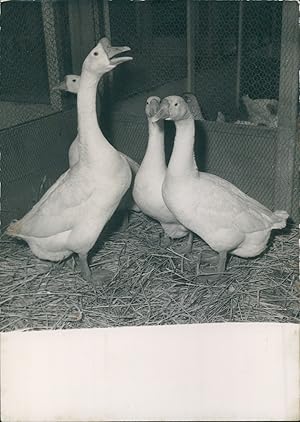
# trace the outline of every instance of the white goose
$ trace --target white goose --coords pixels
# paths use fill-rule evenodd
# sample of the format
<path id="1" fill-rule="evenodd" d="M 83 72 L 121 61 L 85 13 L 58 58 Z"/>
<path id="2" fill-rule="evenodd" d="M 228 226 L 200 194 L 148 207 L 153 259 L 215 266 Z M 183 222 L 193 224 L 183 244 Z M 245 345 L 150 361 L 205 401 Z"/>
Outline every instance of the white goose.
<path id="1" fill-rule="evenodd" d="M 160 97 L 152 96 L 147 99 L 145 110 L 148 120 L 148 142 L 146 152 L 137 174 L 135 178 L 133 190 L 133 198 L 140 209 L 149 216 L 159 221 L 167 238 L 181 238 L 185 236 L 189 233 L 189 238 L 187 246 L 183 252 L 190 252 L 193 238 L 191 233 L 181 224 L 177 220 L 167 207 L 162 196 L 162 184 L 165 177 L 167 168 L 165 160 L 164 141 L 164 131 L 163 122 L 152 123 L 152 118 L 158 110 L 160 105 Z"/>
<path id="2" fill-rule="evenodd" d="M 96 110 L 96 93 L 98 82 L 103 75 L 120 64 L 132 59 L 131 57 L 124 57 L 112 58 L 117 54 L 131 49 L 127 47 L 111 47 L 107 39 L 101 39 L 84 60 L 77 104 L 78 114 L 79 142 L 79 162 L 64 173 L 33 208 L 20 220 L 12 223 L 7 230 L 8 235 L 26 240 L 34 255 L 41 259 L 53 261 L 60 261 L 74 253 L 78 254 L 82 275 L 87 279 L 91 279 L 91 272 L 88 265 L 87 258 L 88 253 L 96 241 L 103 228 L 112 215 L 131 183 L 131 172 L 128 163 L 112 146 L 103 135 L 98 125 Z"/>
<path id="3" fill-rule="evenodd" d="M 134 203 L 132 195 L 132 185 L 131 187 L 124 196 L 121 201 L 118 207 L 118 211 L 125 213 L 122 229 L 125 229 L 129 222 L 128 210 L 132 210 L 136 212 L 140 211 L 137 205 Z M 63 81 L 58 85 L 52 89 L 71 93 L 77 95 L 80 85 L 80 75 L 70 74 L 65 76 Z M 79 134 L 77 136 L 70 146 L 68 153 L 69 162 L 69 166 L 72 167 L 79 161 Z M 118 153 L 127 160 L 132 172 L 133 181 L 139 169 L 139 164 L 124 153 L 120 152 Z"/>
<path id="4" fill-rule="evenodd" d="M 163 185 L 162 192 L 164 200 L 170 210 L 183 225 L 201 237 L 211 248 L 219 253 L 218 272 L 222 273 L 225 269 L 227 253 L 247 258 L 256 256 L 263 252 L 266 247 L 272 229 L 280 229 L 285 227 L 288 216 L 286 211 L 271 211 L 258 202 L 247 195 L 229 182 L 217 176 L 203 172 L 199 172 L 194 157 L 195 127 L 194 118 L 197 118 L 198 103 L 194 95 L 188 94 L 184 98 L 177 96 L 170 96 L 163 99 L 160 108 L 152 120 L 156 122 L 161 119 L 174 120 L 176 128 L 175 143 Z"/>

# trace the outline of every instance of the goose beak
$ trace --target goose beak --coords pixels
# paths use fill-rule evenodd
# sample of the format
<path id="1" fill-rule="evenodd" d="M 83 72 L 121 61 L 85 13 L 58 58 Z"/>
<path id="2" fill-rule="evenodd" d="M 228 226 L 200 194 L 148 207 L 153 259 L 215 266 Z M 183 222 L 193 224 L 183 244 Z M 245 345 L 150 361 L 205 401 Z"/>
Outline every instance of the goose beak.
<path id="1" fill-rule="evenodd" d="M 67 90 L 67 86 L 65 81 L 62 81 L 61 83 L 55 86 L 50 90 L 54 91 L 65 91 Z"/>
<path id="2" fill-rule="evenodd" d="M 166 120 L 170 120 L 169 103 L 170 102 L 164 101 L 163 101 L 159 109 L 156 114 L 152 117 L 152 122 L 156 122 L 163 119 Z"/>
<path id="3" fill-rule="evenodd" d="M 113 58 L 117 55 L 131 50 L 131 48 L 127 46 L 115 47 L 112 46 L 107 38 L 102 38 L 100 41 L 101 44 L 110 61 L 111 64 L 116 66 L 127 61 L 129 61 L 133 59 L 132 57 L 121 57 Z"/>
<path id="4" fill-rule="evenodd" d="M 130 49 L 131 48 L 126 46 L 122 47 L 114 47 L 110 46 L 107 51 L 108 58 L 110 59 L 117 55 L 118 54 L 120 54 L 124 52 L 132 50 Z"/>
<path id="5" fill-rule="evenodd" d="M 110 64 L 117 66 L 118 65 L 125 62 L 132 60 L 134 58 L 127 56 L 123 56 L 125 57 L 119 57 L 110 59 Z"/>

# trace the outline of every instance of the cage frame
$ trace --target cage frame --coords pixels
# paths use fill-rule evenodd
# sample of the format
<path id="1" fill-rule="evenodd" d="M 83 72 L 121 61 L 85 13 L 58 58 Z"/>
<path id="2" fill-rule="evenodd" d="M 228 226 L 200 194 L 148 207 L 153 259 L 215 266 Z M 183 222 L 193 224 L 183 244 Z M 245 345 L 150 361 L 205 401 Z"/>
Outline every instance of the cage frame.
<path id="1" fill-rule="evenodd" d="M 300 45 L 299 36 L 298 5 L 297 1 L 284 1 L 282 7 L 282 25 L 279 106 L 278 114 L 279 124 L 277 129 L 276 148 L 274 207 L 287 210 L 295 222 L 299 222 L 299 124 L 297 128 L 297 113 L 298 91 L 290 86 L 298 86 L 299 55 Z M 66 150 L 76 131 L 76 109 L 64 111 L 61 107 L 60 98 L 52 97 L 51 102 L 56 108 L 54 113 L 25 123 L 17 127 L 0 130 L 1 177 L 1 219 L 4 228 L 11 219 L 21 217 L 32 204 L 32 193 L 29 187 L 24 194 L 24 202 L 18 209 L 8 213 L 3 204 L 3 194 L 7 191 L 4 185 L 15 181 L 12 179 L 4 181 L 7 166 L 14 168 L 23 157 L 24 148 L 36 142 L 37 150 L 45 140 L 34 136 L 34 128 L 38 128 L 37 133 L 40 134 L 43 126 L 47 127 L 47 137 L 51 138 L 49 130 L 57 126 L 58 130 L 53 130 L 54 141 L 59 155 L 66 157 Z M 108 0 L 85 0 L 84 4 L 79 0 L 71 0 L 68 4 L 73 72 L 79 74 L 84 57 L 99 39 L 102 32 L 110 38 Z M 187 16 L 188 76 L 188 89 L 193 89 L 193 52 L 194 48 L 192 31 L 193 25 L 193 0 L 187 0 L 188 12 Z M 60 158 L 50 175 L 54 179 L 59 176 L 66 168 L 66 158 Z M 14 139 L 19 132 L 22 141 L 13 145 L 13 153 L 7 159 L 7 143 L 11 135 Z M 49 168 L 45 167 L 36 169 L 33 179 L 49 174 Z M 242 3 L 240 1 L 239 32 L 242 26 Z M 112 76 L 106 82 L 104 92 L 109 92 Z M 19 179 L 30 178 L 31 173 L 28 169 L 26 174 L 20 175 Z M 54 25 L 51 30 L 52 35 L 56 33 L 56 19 L 53 14 Z M 69 141 L 62 146 L 61 137 L 70 137 Z M 293 76 L 289 81 L 283 76 L 289 71 Z M 105 95 L 103 100 L 109 104 L 109 96 Z M 52 151 L 49 156 L 57 157 L 57 152 Z M 57 74 L 55 80 L 48 81 L 51 86 L 57 79 Z M 112 139 L 113 143 L 118 147 L 117 139 Z M 48 1 L 42 7 L 49 7 Z M 10 161 L 3 166 L 5 159 Z M 237 80 L 237 97 L 239 89 Z M 288 25 L 289 31 L 285 30 Z M 219 122 L 214 124 L 223 125 Z M 208 123 L 212 126 L 213 122 Z"/>

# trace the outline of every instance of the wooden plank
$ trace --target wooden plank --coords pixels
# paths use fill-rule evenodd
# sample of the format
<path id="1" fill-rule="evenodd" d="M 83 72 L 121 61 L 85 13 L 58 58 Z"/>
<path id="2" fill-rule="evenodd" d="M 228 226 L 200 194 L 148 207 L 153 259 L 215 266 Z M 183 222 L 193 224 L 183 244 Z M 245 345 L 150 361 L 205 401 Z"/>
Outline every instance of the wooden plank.
<path id="1" fill-rule="evenodd" d="M 26 212 L 30 209 L 36 199 L 36 192 L 44 177 L 53 181 L 67 169 L 68 165 L 68 158 L 67 154 L 69 146 L 74 139 L 77 133 L 76 110 L 72 109 L 61 113 L 57 113 L 38 120 L 32 121 L 23 125 L 9 129 L 0 132 L 1 176 L 1 219 L 2 227 L 5 227 L 12 219 L 21 217 Z"/>
<path id="2" fill-rule="evenodd" d="M 197 159 L 200 169 L 213 173 L 231 182 L 243 191 L 269 208 L 274 209 L 274 165 L 276 157 L 276 147 L 277 133 L 276 129 L 272 129 L 260 127 L 248 127 L 226 123 L 214 122 L 204 122 L 198 125 L 196 133 L 197 139 L 195 149 Z"/>

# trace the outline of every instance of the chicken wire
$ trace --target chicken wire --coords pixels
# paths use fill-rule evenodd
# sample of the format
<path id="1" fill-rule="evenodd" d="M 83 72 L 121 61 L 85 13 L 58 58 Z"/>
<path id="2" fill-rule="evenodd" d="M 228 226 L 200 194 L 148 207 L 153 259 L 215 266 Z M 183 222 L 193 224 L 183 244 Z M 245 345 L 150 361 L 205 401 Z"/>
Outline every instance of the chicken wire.
<path id="1" fill-rule="evenodd" d="M 62 110 L 67 107 L 70 101 L 66 101 L 56 92 L 52 91 L 52 87 L 56 85 L 66 73 L 70 73 L 72 69 L 67 9 L 67 2 L 47 1 L 42 2 L 22 1 L 11 1 L 0 3 L 1 7 L 1 67 L 0 90 L 0 110 L 1 116 L 0 129 L 9 128 Z"/>
<path id="2" fill-rule="evenodd" d="M 114 100 L 111 127 L 112 140 L 119 149 L 140 161 L 144 154 L 147 142 L 147 127 L 144 111 L 146 98 L 150 95 L 165 96 L 190 91 L 196 93 L 206 121 L 215 122 L 215 126 L 203 125 L 202 134 L 195 142 L 205 144 L 197 148 L 205 155 L 197 158 L 202 162 L 202 169 L 221 175 L 272 209 L 280 207 L 286 209 L 297 219 L 298 205 L 295 197 L 298 193 L 298 167 L 295 150 L 296 146 L 296 115 L 298 96 L 298 43 L 298 7 L 296 2 L 285 2 L 286 19 L 283 15 L 283 2 L 177 0 L 173 1 L 152 0 L 140 1 L 128 1 L 113 0 L 102 2 L 106 33 L 111 37 L 113 42 L 131 45 L 134 61 L 123 66 L 114 72 L 111 85 L 111 95 Z M 172 148 L 171 136 L 166 133 L 168 156 Z M 258 174 L 251 178 L 251 171 L 254 167 Z M 285 132 L 280 129 L 280 125 L 290 128 Z M 280 115 L 287 115 L 284 124 Z M 168 124 L 166 131 L 171 130 Z"/>
<path id="3" fill-rule="evenodd" d="M 127 45 L 131 47 L 134 60 L 134 66 L 127 64 L 123 65 L 121 71 L 114 71 L 112 88 L 115 101 L 129 96 L 147 91 L 156 87 L 185 77 L 187 71 L 186 60 L 186 44 L 185 40 L 186 26 L 186 11 L 185 2 L 179 1 L 165 3 L 161 1 L 147 1 L 143 2 L 129 1 L 109 1 L 106 11 L 106 29 L 109 22 L 109 35 L 115 45 Z"/>
<path id="4" fill-rule="evenodd" d="M 190 0 L 151 0 L 141 1 L 119 0 L 72 0 L 46 1 L 41 2 L 23 1 L 7 1 L 1 4 L 1 54 L 0 103 L 0 140 L 3 168 L 1 178 L 4 191 L 13 195 L 13 186 L 28 179 L 28 186 L 33 180 L 36 186 L 50 171 L 43 160 L 46 155 L 54 167 L 51 178 L 62 173 L 66 165 L 66 148 L 73 139 L 64 137 L 76 132 L 76 96 L 62 96 L 50 89 L 68 73 L 79 73 L 85 55 L 103 35 L 110 37 L 114 45 L 130 45 L 134 60 L 119 67 L 108 75 L 101 108 L 106 124 L 110 123 L 110 140 L 119 149 L 138 161 L 142 160 L 147 142 L 147 126 L 144 111 L 146 97 L 152 95 L 165 96 L 191 90 L 197 95 L 207 121 L 198 131 L 196 150 L 200 168 L 221 175 L 271 208 L 281 206 L 296 215 L 298 204 L 291 206 L 291 196 L 298 197 L 298 166 L 295 156 L 295 133 L 296 117 L 293 113 L 293 97 L 298 98 L 298 73 L 294 79 L 295 63 L 290 58 L 295 50 L 295 28 L 293 16 L 287 16 L 283 35 L 282 2 L 234 2 Z M 2 215 L 17 219 L 34 200 L 29 188 L 27 192 L 27 206 L 18 208 L 18 200 L 6 197 Z M 52 143 L 51 125 L 61 127 L 51 115 L 59 115 L 69 109 L 74 110 L 65 120 L 67 125 L 62 132 L 54 131 L 56 138 Z M 174 128 L 171 124 L 166 124 L 166 150 L 168 159 L 172 148 Z M 35 145 L 37 153 L 29 157 L 30 165 L 24 167 L 22 152 L 29 146 Z M 30 131 L 22 130 L 19 134 L 11 130 L 21 124 L 30 124 Z M 247 107 L 247 96 L 254 101 Z M 289 9 L 296 5 L 289 2 Z"/>
<path id="5" fill-rule="evenodd" d="M 3 229 L 14 218 L 18 218 L 28 211 L 41 195 L 67 167 L 67 148 L 76 135 L 76 98 L 70 95 L 64 96 L 52 89 L 68 73 L 72 73 L 71 41 L 69 19 L 69 1 L 45 1 L 6 1 L 1 3 L 1 67 L 0 90 L 0 117 L 1 189 L 1 224 Z"/>
<path id="6" fill-rule="evenodd" d="M 158 0 L 130 1 L 110 0 L 106 13 L 107 31 L 116 44 L 125 42 L 131 46 L 134 56 L 134 67 L 129 64 L 123 66 L 121 72 L 115 72 L 113 88 L 115 99 L 122 99 L 180 79 L 183 87 L 193 89 L 199 97 L 207 119 L 215 120 L 219 110 L 225 115 L 226 120 L 232 120 L 245 111 L 242 96 L 248 95 L 252 98 L 278 99 L 279 89 L 281 34 L 281 18 L 282 2 L 275 2 L 258 4 L 254 2 L 199 1 L 164 1 Z M 276 113 L 276 106 L 269 110 Z"/>

